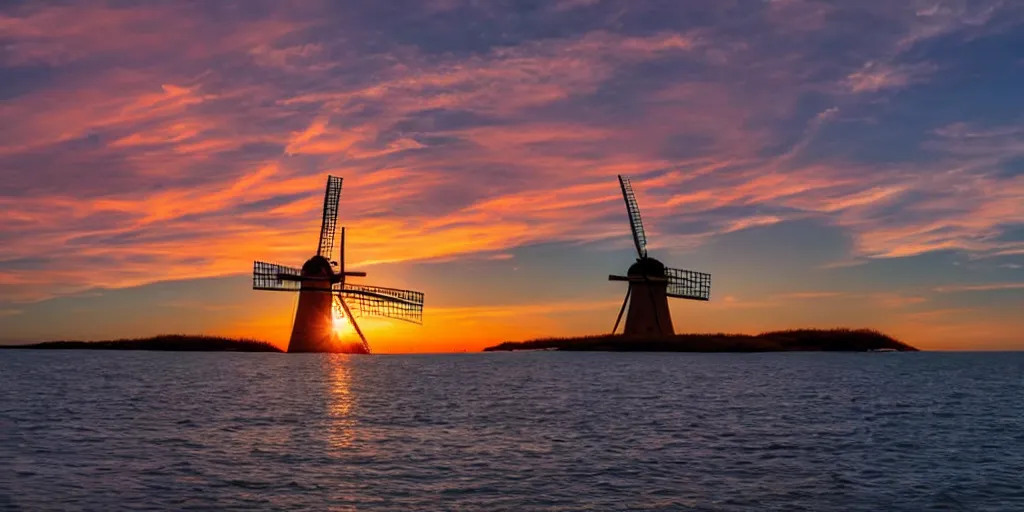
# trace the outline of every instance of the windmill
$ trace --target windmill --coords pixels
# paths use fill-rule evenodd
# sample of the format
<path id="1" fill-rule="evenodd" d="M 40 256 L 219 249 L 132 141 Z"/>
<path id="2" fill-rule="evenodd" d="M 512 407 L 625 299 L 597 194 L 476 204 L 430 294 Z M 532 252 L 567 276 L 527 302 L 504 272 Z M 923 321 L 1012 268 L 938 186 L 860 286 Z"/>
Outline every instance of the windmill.
<path id="1" fill-rule="evenodd" d="M 253 262 L 253 290 L 299 292 L 299 299 L 287 352 L 340 352 L 369 354 L 371 350 L 363 333 L 356 322 L 356 317 L 374 317 L 395 319 L 422 324 L 423 294 L 415 291 L 347 283 L 347 277 L 366 277 L 366 272 L 349 271 L 345 270 L 345 228 L 341 227 L 340 257 L 338 262 L 331 261 L 337 230 L 338 205 L 342 186 L 342 177 L 328 176 L 323 209 L 322 223 L 317 253 L 304 263 L 300 269 L 258 261 Z M 335 316 L 348 319 L 361 340 L 361 344 L 341 345 L 334 329 Z"/>
<path id="2" fill-rule="evenodd" d="M 610 275 L 609 281 L 626 281 L 628 285 L 623 303 L 618 314 L 612 333 L 616 332 L 628 303 L 629 307 L 623 334 L 634 336 L 666 337 L 675 335 L 668 304 L 668 297 L 707 301 L 710 297 L 710 274 L 666 267 L 659 261 L 648 256 L 646 245 L 647 241 L 638 205 L 629 178 L 620 175 L 618 178 L 628 214 L 638 258 L 627 270 L 626 276 Z"/>

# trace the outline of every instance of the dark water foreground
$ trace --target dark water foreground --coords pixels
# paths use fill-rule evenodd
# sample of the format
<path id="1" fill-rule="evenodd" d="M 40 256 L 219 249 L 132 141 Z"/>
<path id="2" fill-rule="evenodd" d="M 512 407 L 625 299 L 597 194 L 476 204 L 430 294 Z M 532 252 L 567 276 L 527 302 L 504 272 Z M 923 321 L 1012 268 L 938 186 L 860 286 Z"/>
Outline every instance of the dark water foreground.
<path id="1" fill-rule="evenodd" d="M 1024 354 L 905 353 L 635 354 L 543 352 L 405 356 L 367 356 L 18 350 L 0 352 L 0 510 L 302 510 L 800 510 L 829 511 L 1024 510 Z"/>

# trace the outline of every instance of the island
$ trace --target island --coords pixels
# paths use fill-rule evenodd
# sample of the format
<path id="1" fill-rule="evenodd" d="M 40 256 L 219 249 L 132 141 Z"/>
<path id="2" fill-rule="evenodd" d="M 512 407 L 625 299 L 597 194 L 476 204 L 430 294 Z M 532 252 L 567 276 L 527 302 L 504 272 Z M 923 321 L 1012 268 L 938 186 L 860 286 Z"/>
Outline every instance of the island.
<path id="1" fill-rule="evenodd" d="M 112 340 L 108 341 L 54 341 L 31 344 L 13 345 L 0 345 L 0 349 L 68 349 L 178 351 L 225 352 L 283 352 L 281 349 L 267 342 L 256 340 L 197 335 L 161 335 L 148 338 Z"/>
<path id="2" fill-rule="evenodd" d="M 918 349 L 875 330 L 842 328 L 838 329 L 804 329 L 767 332 L 755 335 L 717 333 L 713 334 L 680 334 L 667 338 L 645 338 L 620 335 L 601 335 L 565 338 L 549 338 L 517 342 L 509 341 L 484 349 L 485 352 L 531 350 L 586 351 L 633 352 L 777 352 L 790 351 L 897 352 L 919 351 Z"/>

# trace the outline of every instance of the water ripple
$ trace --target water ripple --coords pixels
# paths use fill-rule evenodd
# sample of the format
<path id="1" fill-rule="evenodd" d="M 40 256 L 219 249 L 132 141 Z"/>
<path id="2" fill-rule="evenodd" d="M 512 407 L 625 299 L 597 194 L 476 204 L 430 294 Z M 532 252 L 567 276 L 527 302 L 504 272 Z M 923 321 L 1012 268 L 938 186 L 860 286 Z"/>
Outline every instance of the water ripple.
<path id="1" fill-rule="evenodd" d="M 627 354 L 539 353 L 356 357 L 317 355 L 0 351 L 0 510 L 254 510 L 642 510 L 985 511 L 1024 510 L 1024 415 L 1018 403 L 1024 394 L 1024 354 Z"/>

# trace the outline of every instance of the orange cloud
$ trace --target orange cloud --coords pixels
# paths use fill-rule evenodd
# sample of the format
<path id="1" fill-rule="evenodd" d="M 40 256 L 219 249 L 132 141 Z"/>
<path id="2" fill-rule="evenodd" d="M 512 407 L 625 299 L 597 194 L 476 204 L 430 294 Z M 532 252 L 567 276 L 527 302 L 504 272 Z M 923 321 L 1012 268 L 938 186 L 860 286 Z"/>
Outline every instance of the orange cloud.
<path id="1" fill-rule="evenodd" d="M 970 292 L 975 291 L 987 291 L 1010 290 L 1015 290 L 1024 289 L 1024 283 L 1014 282 L 1016 283 L 996 283 L 969 285 L 944 286 L 935 288 L 934 291 L 941 293 Z"/>
<path id="2" fill-rule="evenodd" d="M 298 264 L 314 250 L 325 173 L 345 176 L 341 220 L 349 228 L 352 265 L 505 255 L 526 244 L 615 240 L 627 244 L 616 174 L 632 174 L 651 237 L 667 248 L 692 248 L 724 234 L 810 218 L 843 229 L 854 241 L 853 259 L 906 257 L 946 248 L 988 257 L 1021 254 L 1023 242 L 1002 236 L 1007 226 L 1024 220 L 1024 180 L 994 171 L 1024 154 L 1024 135 L 1017 127 L 954 122 L 928 133 L 921 149 L 937 155 L 927 162 L 866 162 L 817 146 L 854 119 L 865 97 L 940 78 L 929 63 L 897 65 L 907 46 L 962 29 L 952 14 L 931 11 L 904 21 L 868 2 L 863 8 L 906 29 L 885 48 L 850 52 L 868 61 L 821 62 L 806 50 L 827 27 L 831 8 L 778 1 L 766 9 L 765 47 L 711 26 L 675 32 L 592 28 L 560 37 L 531 37 L 460 49 L 375 38 L 356 6 L 347 6 L 343 17 L 326 5 L 269 9 L 268 15 L 210 17 L 199 4 L 115 8 L 107 5 L 33 6 L 0 12 L 0 29 L 8 39 L 2 66 L 54 66 L 57 78 L 19 92 L 0 104 L 0 168 L 7 170 L 0 205 L 6 224 L 0 228 L 0 281 L 5 299 L 29 300 L 94 287 L 124 287 L 162 280 L 244 273 L 255 258 Z M 543 11 L 549 16 L 576 15 L 600 5 L 567 1 Z M 76 256 L 44 273 L 34 270 L 32 259 L 56 253 Z M 720 308 L 762 304 L 733 292 Z M 918 296 L 873 298 L 894 305 L 916 304 Z M 431 3 L 424 16 L 453 7 Z M 825 98 L 809 110 L 807 98 Z M 322 31 L 344 21 L 344 30 Z M 495 311 L 472 310 L 483 318 Z"/>

